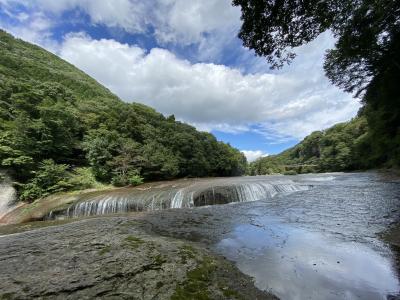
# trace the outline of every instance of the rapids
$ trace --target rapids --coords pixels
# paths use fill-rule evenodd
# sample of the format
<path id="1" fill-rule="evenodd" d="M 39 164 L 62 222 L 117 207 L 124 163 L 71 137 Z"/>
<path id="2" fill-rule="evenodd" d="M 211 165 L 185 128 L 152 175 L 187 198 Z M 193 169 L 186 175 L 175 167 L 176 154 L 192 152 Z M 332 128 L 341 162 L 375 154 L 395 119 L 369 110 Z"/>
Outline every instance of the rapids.
<path id="1" fill-rule="evenodd" d="M 16 192 L 15 190 L 9 182 L 8 182 L 6 178 L 3 182 L 0 182 L 0 219 L 6 214 L 13 209 L 13 205 L 15 201 L 16 197 Z"/>
<path id="2" fill-rule="evenodd" d="M 275 177 L 249 177 L 188 180 L 179 181 L 173 184 L 161 184 L 147 188 L 124 188 L 111 191 L 96 192 L 83 195 L 79 200 L 65 209 L 52 211 L 48 214 L 47 219 L 55 219 L 129 212 L 134 211 L 148 211 L 175 208 L 188 208 L 202 206 L 232 203 L 233 202 L 243 202 L 254 201 L 272 198 L 279 194 L 286 194 L 309 189 L 310 185 L 303 184 L 277 176 Z"/>
<path id="3" fill-rule="evenodd" d="M 171 259 L 179 258 L 181 252 L 168 247 L 154 251 L 154 245 L 171 237 L 175 241 L 191 241 L 231 261 L 245 274 L 254 278 L 255 286 L 286 300 L 309 299 L 364 299 L 400 299 L 400 243 L 386 238 L 386 232 L 397 228 L 396 240 L 400 229 L 400 178 L 390 174 L 374 172 L 352 173 L 314 174 L 290 176 L 268 176 L 229 178 L 188 179 L 149 183 L 136 187 L 75 194 L 62 194 L 40 200 L 20 209 L 32 220 L 42 219 L 52 208 L 51 220 L 47 221 L 0 226 L 0 289 L 28 297 L 28 293 L 59 295 L 60 291 L 75 291 L 86 296 L 93 292 L 109 290 L 110 278 L 118 278 L 110 284 L 120 284 L 121 269 L 125 268 L 127 276 L 139 268 L 134 264 L 159 262 L 159 255 L 171 255 Z M 144 273 L 147 277 L 136 278 L 131 282 L 140 283 L 156 292 L 154 274 L 159 274 L 161 282 L 171 276 L 152 269 Z M 133 251 L 125 251 L 127 234 L 136 237 L 149 236 L 150 243 L 136 243 Z M 111 214 L 137 210 L 149 211 L 142 214 Z M 108 217 L 84 218 L 79 216 L 109 214 Z M 135 289 L 122 287 L 123 292 Z M 170 263 L 162 265 L 170 270 Z"/>

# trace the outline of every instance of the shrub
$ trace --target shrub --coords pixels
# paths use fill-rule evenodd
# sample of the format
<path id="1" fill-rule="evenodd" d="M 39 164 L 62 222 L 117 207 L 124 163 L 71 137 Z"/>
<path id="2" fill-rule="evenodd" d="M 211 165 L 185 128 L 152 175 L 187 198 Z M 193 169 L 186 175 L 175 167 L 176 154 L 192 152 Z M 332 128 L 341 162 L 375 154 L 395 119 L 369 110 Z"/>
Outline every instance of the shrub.
<path id="1" fill-rule="evenodd" d="M 114 186 L 120 187 L 128 185 L 129 183 L 128 179 L 126 175 L 118 174 L 117 174 L 113 176 L 111 182 Z"/>
<path id="2" fill-rule="evenodd" d="M 44 197 L 50 194 L 66 190 L 72 187 L 69 181 L 71 174 L 66 170 L 70 167 L 65 164 L 56 164 L 52 159 L 48 159 L 42 161 L 39 165 L 38 169 L 35 173 L 34 177 L 26 184 L 22 186 L 21 199 L 24 200 L 33 200 L 37 198 Z"/>
<path id="3" fill-rule="evenodd" d="M 100 185 L 97 181 L 95 177 L 91 168 L 87 167 L 80 167 L 82 168 L 78 168 L 74 169 L 68 182 L 72 187 L 72 188 L 77 190 L 82 189 L 94 188 Z"/>
<path id="4" fill-rule="evenodd" d="M 129 179 L 129 183 L 134 186 L 135 186 L 139 185 L 143 183 L 144 178 L 137 174 L 136 175 L 132 175 Z"/>
<path id="5" fill-rule="evenodd" d="M 311 166 L 302 166 L 301 171 L 302 174 L 311 173 L 317 173 L 317 169 L 315 167 Z"/>
<path id="6" fill-rule="evenodd" d="M 284 171 L 283 175 L 297 175 L 297 172 L 293 170 L 287 170 L 289 171 Z"/>
<path id="7" fill-rule="evenodd" d="M 135 186 L 143 183 L 143 177 L 140 176 L 138 171 L 136 170 L 132 170 L 127 173 L 123 174 L 119 173 L 114 175 L 112 179 L 112 184 L 119 187 L 124 186 L 131 185 Z"/>

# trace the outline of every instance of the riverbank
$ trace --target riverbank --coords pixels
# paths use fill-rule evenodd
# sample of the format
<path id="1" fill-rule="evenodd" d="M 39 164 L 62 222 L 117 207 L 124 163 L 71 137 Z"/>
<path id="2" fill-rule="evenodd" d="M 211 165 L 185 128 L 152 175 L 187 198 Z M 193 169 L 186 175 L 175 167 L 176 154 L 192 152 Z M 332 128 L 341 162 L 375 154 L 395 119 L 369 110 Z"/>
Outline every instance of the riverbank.
<path id="1" fill-rule="evenodd" d="M 389 243 L 393 246 L 398 248 L 400 251 L 400 224 L 397 224 L 382 234 L 383 239 Z"/>
<path id="2" fill-rule="evenodd" d="M 148 191 L 152 189 L 156 189 L 173 186 L 182 186 L 190 181 L 182 178 L 181 180 L 154 182 L 146 183 L 136 187 L 117 187 L 107 186 L 96 189 L 88 189 L 65 192 L 58 193 L 42 198 L 36 200 L 30 203 L 26 202 L 18 202 L 18 205 L 12 210 L 0 218 L 0 225 L 11 224 L 18 224 L 40 220 L 44 219 L 49 212 L 53 210 L 62 210 L 68 207 L 74 203 L 86 197 L 94 196 L 100 194 L 114 191 L 130 189 L 133 191 Z"/>
<path id="3" fill-rule="evenodd" d="M 14 299 L 39 297 L 43 299 L 85 299 L 92 298 L 125 299 L 276 299 L 275 297 L 254 287 L 252 279 L 242 273 L 231 263 L 220 256 L 213 254 L 201 244 L 152 234 L 145 230 L 146 225 L 135 216 L 93 218 L 75 221 L 67 224 L 50 224 L 58 226 L 43 227 L 21 233 L 0 236 L 0 299 Z"/>
<path id="4" fill-rule="evenodd" d="M 46 219 L 51 211 L 56 213 L 62 212 L 75 203 L 81 202 L 86 200 L 91 201 L 91 199 L 98 201 L 103 193 L 115 198 L 132 198 L 149 194 L 157 198 L 162 191 L 173 190 L 181 190 L 195 184 L 203 187 L 203 190 L 207 192 L 207 185 L 211 186 L 210 182 L 215 182 L 217 187 L 226 186 L 230 185 L 229 181 L 236 182 L 257 180 L 257 178 L 263 178 L 263 176 L 245 176 L 247 177 L 215 178 L 184 178 L 175 180 L 150 182 L 134 187 L 119 187 L 105 186 L 95 189 L 89 189 L 58 193 L 42 198 L 38 199 L 31 203 L 23 202 L 19 202 L 11 209 L 0 217 L 0 225 L 9 224 L 16 224 L 29 222 Z M 378 174 L 382 180 L 400 182 L 400 174 L 399 170 L 393 169 L 379 169 L 359 173 L 374 173 Z M 227 203 L 232 201 L 226 198 L 237 196 L 220 189 L 217 196 L 215 190 L 209 191 L 213 194 L 204 194 L 202 198 L 219 197 L 213 204 L 218 204 Z M 296 177 L 277 174 L 264 177 L 278 180 L 289 180 Z M 152 208 L 140 207 L 135 210 L 148 210 L 169 208 L 162 203 L 159 207 Z M 322 173 L 320 174 L 304 174 L 298 176 L 321 176 L 341 173 Z M 163 195 L 165 201 L 171 195 Z M 176 206 L 179 203 L 169 203 Z M 239 201 L 241 199 L 236 199 L 232 202 Z"/>
<path id="5" fill-rule="evenodd" d="M 28 204 L 23 204 L 0 219 L 0 223 L 7 224 L 16 224 L 39 220 L 64 219 L 108 214 L 160 210 L 175 208 L 183 208 L 239 202 L 254 201 L 273 197 L 279 194 L 307 190 L 309 185 L 294 181 L 288 176 L 278 175 L 274 176 L 215 178 L 197 178 L 147 183 L 137 187 L 128 187 L 57 194 L 40 199 Z"/>
<path id="6" fill-rule="evenodd" d="M 97 216 L 80 216 L 61 214 L 55 220 L 0 226 L 0 268 L 5 271 L 0 276 L 0 290 L 5 286 L 5 297 L 16 298 L 61 298 L 68 294 L 81 298 L 118 298 L 149 299 L 153 298 L 192 299 L 264 299 L 273 296 L 260 291 L 267 291 L 284 299 L 340 299 L 344 298 L 365 299 L 395 299 L 400 293 L 400 284 L 395 260 L 398 256 L 381 237 L 381 233 L 400 220 L 398 205 L 400 190 L 398 181 L 378 173 L 368 172 L 351 174 L 341 173 L 329 174 L 216 179 L 199 180 L 193 187 L 188 180 L 179 185 L 176 181 L 141 191 L 123 189 L 107 192 L 99 198 L 91 196 L 82 200 L 85 204 L 83 212 L 91 212 L 88 200 L 102 201 L 106 204 L 124 203 L 128 195 L 132 204 L 149 203 L 149 211 L 131 211 L 124 214 L 102 215 L 109 206 L 96 207 Z M 246 191 L 243 199 L 254 200 L 221 205 L 203 205 L 207 203 L 220 204 L 223 193 Z M 189 206 L 191 199 L 199 202 L 200 207 Z M 162 209 L 155 205 L 164 203 L 171 209 Z M 262 201 L 253 201 L 261 194 L 265 196 Z M 149 196 L 141 202 L 136 202 L 143 196 Z M 194 294 L 206 290 L 206 294 Z M 175 209 L 177 203 L 182 205 Z"/>

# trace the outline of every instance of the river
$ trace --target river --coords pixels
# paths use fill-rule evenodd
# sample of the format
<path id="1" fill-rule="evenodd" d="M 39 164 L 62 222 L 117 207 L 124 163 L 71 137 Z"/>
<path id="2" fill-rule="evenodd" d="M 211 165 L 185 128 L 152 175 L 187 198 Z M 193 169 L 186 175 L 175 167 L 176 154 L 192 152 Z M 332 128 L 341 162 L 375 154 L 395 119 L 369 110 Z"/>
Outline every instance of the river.
<path id="1" fill-rule="evenodd" d="M 135 219 L 147 234 L 195 242 L 233 262 L 244 273 L 252 277 L 257 288 L 268 291 L 282 299 L 397 299 L 400 294 L 400 286 L 396 251 L 381 237 L 383 232 L 400 221 L 400 180 L 396 178 L 373 172 L 361 173 L 341 173 L 288 176 L 265 176 L 228 179 L 208 179 L 192 184 L 164 186 L 158 194 L 169 195 L 166 199 L 152 195 L 138 207 L 138 201 L 128 202 L 131 189 L 100 193 L 84 197 L 66 209 L 47 215 L 53 218 L 70 218 L 77 222 L 0 237 L 0 259 L 7 251 L 7 244 L 15 243 L 30 247 L 26 241 L 41 233 L 48 239 L 56 232 L 65 234 L 82 222 L 95 223 L 100 232 L 103 222 L 108 222 L 107 233 L 112 229 L 111 223 L 127 219 Z M 80 219 L 84 216 L 133 210 L 139 207 L 150 212 L 125 214 L 114 217 Z M 247 192 L 232 194 L 226 186 L 233 186 Z M 11 261 L 1 260 L 5 269 L 11 270 Z M 236 202 L 225 204 L 228 198 L 233 198 Z M 119 205 L 117 199 L 123 199 L 124 206 Z M 8 274 L 3 274 L 3 279 L 7 282 Z M 91 234 L 96 231 L 91 227 Z M 69 264 L 67 259 L 63 264 Z"/>
<path id="2" fill-rule="evenodd" d="M 157 221 L 155 215 L 150 218 L 155 230 L 161 233 L 183 238 L 196 239 L 210 244 L 213 249 L 235 262 L 241 271 L 255 278 L 256 286 L 261 289 L 268 290 L 282 299 L 385 299 L 398 297 L 400 289 L 396 257 L 390 246 L 380 238 L 380 233 L 400 221 L 400 182 L 376 173 L 370 173 L 307 175 L 290 176 L 293 182 L 303 185 L 308 185 L 313 188 L 258 201 L 214 207 L 200 208 L 196 213 L 188 212 L 181 216 L 172 215 L 163 219 L 168 221 Z"/>

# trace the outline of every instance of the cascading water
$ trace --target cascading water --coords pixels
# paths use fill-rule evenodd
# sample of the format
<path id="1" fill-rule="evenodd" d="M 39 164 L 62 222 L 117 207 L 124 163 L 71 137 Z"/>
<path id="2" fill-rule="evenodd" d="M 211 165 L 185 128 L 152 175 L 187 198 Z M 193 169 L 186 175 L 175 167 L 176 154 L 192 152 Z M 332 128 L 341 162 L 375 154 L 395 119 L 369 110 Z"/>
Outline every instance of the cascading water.
<path id="1" fill-rule="evenodd" d="M 13 204 L 16 198 L 16 192 L 12 185 L 10 184 L 6 181 L 0 183 L 0 222 L 2 218 L 6 214 L 13 209 Z"/>
<path id="2" fill-rule="evenodd" d="M 174 186 L 151 189 L 144 191 L 133 188 L 128 188 L 112 191 L 89 194 L 79 201 L 66 209 L 59 211 L 52 211 L 48 216 L 49 219 L 58 218 L 87 216 L 129 212 L 134 211 L 146 211 L 173 208 L 186 208 L 209 205 L 221 204 L 225 204 L 233 202 L 243 202 L 269 199 L 278 194 L 307 190 L 310 187 L 306 185 L 301 185 L 289 180 L 281 181 L 272 181 L 241 178 L 234 180 L 217 179 L 205 181 L 200 181 L 192 183 L 186 186 Z"/>

